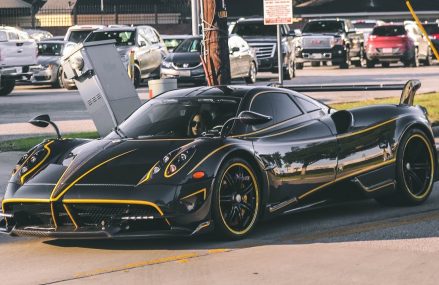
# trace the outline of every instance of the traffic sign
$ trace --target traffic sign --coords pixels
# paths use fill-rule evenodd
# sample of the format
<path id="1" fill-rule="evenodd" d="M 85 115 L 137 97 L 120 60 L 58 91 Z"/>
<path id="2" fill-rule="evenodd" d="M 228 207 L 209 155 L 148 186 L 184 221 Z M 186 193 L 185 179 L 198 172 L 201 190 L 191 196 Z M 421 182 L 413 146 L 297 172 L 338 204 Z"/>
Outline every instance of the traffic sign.
<path id="1" fill-rule="evenodd" d="M 264 0 L 264 24 L 267 25 L 290 24 L 294 23 L 293 22 L 293 6 L 292 0 Z"/>

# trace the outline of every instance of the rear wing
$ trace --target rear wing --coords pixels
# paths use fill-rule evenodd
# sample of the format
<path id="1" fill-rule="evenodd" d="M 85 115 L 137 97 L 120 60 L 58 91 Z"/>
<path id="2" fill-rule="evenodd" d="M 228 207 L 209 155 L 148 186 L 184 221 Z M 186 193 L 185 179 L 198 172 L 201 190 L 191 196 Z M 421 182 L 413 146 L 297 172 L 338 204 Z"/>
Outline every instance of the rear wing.
<path id="1" fill-rule="evenodd" d="M 400 99 L 400 105 L 413 105 L 414 100 L 414 96 L 421 86 L 421 82 L 418 80 L 409 80 L 405 85 L 402 92 Z"/>

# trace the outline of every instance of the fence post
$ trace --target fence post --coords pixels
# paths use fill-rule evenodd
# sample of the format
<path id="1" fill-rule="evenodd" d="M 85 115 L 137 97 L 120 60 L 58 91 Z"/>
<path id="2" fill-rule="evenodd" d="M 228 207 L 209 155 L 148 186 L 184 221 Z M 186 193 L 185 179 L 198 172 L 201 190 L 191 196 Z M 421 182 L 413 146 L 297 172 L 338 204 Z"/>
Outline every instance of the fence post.
<path id="1" fill-rule="evenodd" d="M 77 13 L 78 15 L 77 10 L 77 6 L 75 5 L 73 9 L 73 25 L 77 25 L 78 21 L 77 20 Z"/>
<path id="2" fill-rule="evenodd" d="M 119 16 L 118 9 L 116 4 L 115 3 L 113 7 L 115 18 L 115 24 L 119 24 Z"/>

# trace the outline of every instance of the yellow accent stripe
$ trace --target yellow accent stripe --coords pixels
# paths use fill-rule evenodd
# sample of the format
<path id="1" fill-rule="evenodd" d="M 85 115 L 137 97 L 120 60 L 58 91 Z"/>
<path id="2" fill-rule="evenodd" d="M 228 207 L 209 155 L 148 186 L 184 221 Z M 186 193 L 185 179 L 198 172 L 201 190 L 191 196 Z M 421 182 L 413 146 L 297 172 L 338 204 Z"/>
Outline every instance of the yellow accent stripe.
<path id="1" fill-rule="evenodd" d="M 207 190 L 208 189 L 204 188 L 200 190 L 186 196 L 179 199 L 181 200 L 191 197 L 198 194 L 203 193 L 203 197 L 205 201 L 206 199 L 207 194 Z"/>
<path id="2" fill-rule="evenodd" d="M 387 124 L 391 123 L 397 120 L 399 118 L 392 118 L 392 119 L 385 121 L 381 123 L 368 128 L 364 129 L 354 132 L 341 135 L 338 135 L 337 138 L 340 139 L 347 137 L 348 137 L 364 133 L 380 127 Z"/>
<path id="3" fill-rule="evenodd" d="M 69 209 L 67 205 L 65 204 L 63 204 L 63 206 L 67 213 L 70 219 L 74 225 L 75 226 L 75 230 L 79 228 Z"/>
<path id="4" fill-rule="evenodd" d="M 48 150 L 47 151 L 47 153 L 43 159 L 36 165 L 30 170 L 29 170 L 23 175 L 22 175 L 20 179 L 22 185 L 23 183 L 24 185 L 25 178 L 32 173 L 42 165 L 47 159 L 50 155 L 51 151 L 49 147 L 54 141 L 51 141 L 44 145 L 44 149 Z"/>
<path id="5" fill-rule="evenodd" d="M 420 29 L 425 37 L 426 37 L 433 52 L 437 60 L 439 60 L 439 54 L 435 46 L 431 40 L 428 34 L 421 23 L 414 10 L 410 2 L 411 1 L 406 1 L 406 4 L 415 21 L 417 25 Z"/>
<path id="6" fill-rule="evenodd" d="M 148 172 L 146 176 L 143 180 L 139 181 L 137 185 L 135 186 L 138 186 L 144 183 L 150 179 L 154 168 L 157 166 L 160 161 L 157 161 L 151 168 Z"/>
<path id="7" fill-rule="evenodd" d="M 137 150 L 135 149 L 123 153 L 113 157 L 97 165 L 86 172 L 79 177 L 70 184 L 59 194 L 55 197 L 53 197 L 52 196 L 51 201 L 56 201 L 72 187 L 79 181 L 92 172 L 98 168 L 104 165 L 113 160 L 125 155 L 133 152 Z"/>
<path id="8" fill-rule="evenodd" d="M 148 201 L 132 200 L 122 200 L 100 199 L 65 199 L 64 198 L 63 203 L 70 204 L 123 204 L 142 205 L 151 206 L 157 210 L 162 217 L 164 214 L 163 212 L 157 204 Z M 169 225 L 170 225 L 169 220 L 165 219 L 168 224 Z"/>
<path id="9" fill-rule="evenodd" d="M 200 162 L 191 169 L 188 173 L 188 175 L 198 168 L 201 164 L 213 155 L 223 149 L 227 147 L 236 144 L 234 143 L 230 143 L 232 144 L 227 144 L 220 147 L 216 149 L 203 158 Z"/>
<path id="10" fill-rule="evenodd" d="M 359 170 L 348 175 L 337 178 L 334 180 L 319 186 L 305 193 L 298 197 L 299 200 L 303 199 L 308 196 L 319 190 L 337 182 L 366 172 L 394 163 L 397 159 L 392 159 L 369 167 L 364 169 Z"/>
<path id="11" fill-rule="evenodd" d="M 58 226 L 55 216 L 53 205 L 52 201 L 50 204 L 51 215 L 55 226 L 55 230 Z"/>
<path id="12" fill-rule="evenodd" d="M 74 159 L 72 159 L 72 160 L 68 166 L 65 170 L 60 178 L 57 182 L 51 193 L 51 200 L 53 197 L 53 195 L 55 191 L 58 187 L 63 178 L 73 163 Z"/>

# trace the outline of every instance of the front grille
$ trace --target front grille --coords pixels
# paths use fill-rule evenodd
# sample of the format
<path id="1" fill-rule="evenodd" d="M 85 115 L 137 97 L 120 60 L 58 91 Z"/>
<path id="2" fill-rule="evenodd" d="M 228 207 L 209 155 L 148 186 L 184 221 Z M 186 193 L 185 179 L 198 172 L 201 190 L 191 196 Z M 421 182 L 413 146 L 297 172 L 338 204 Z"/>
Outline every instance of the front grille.
<path id="1" fill-rule="evenodd" d="M 260 59 L 269 58 L 274 57 L 274 56 L 276 49 L 276 44 L 272 43 L 273 44 L 259 43 L 249 43 L 250 46 L 255 49 L 257 58 Z"/>
<path id="2" fill-rule="evenodd" d="M 201 64 L 198 62 L 194 62 L 192 63 L 174 63 L 174 66 L 177 68 L 193 68 Z"/>
<path id="3" fill-rule="evenodd" d="M 14 225 L 18 227 L 32 226 L 36 226 L 36 225 L 44 227 L 55 227 L 52 218 L 50 204 L 48 203 L 15 203 L 13 204 L 6 204 L 5 209 L 6 213 L 10 213 L 14 215 L 14 219 L 8 219 L 8 226 L 12 226 Z"/>
<path id="4" fill-rule="evenodd" d="M 332 48 L 332 46 L 331 41 L 332 37 L 315 37 L 309 36 L 311 37 L 305 37 L 304 36 L 302 46 L 303 44 L 303 49 L 313 49 L 328 48 Z"/>
<path id="5" fill-rule="evenodd" d="M 110 204 L 106 205 L 96 204 L 71 204 L 69 208 L 79 226 L 94 227 L 100 227 L 105 226 L 105 227 L 117 225 L 118 226 L 129 225 L 129 230 L 154 230 L 167 229 L 168 225 L 155 208 L 149 206 L 139 205 L 123 205 L 125 204 L 118 205 Z M 149 217 L 148 219 L 130 220 L 124 220 L 123 217 Z"/>

